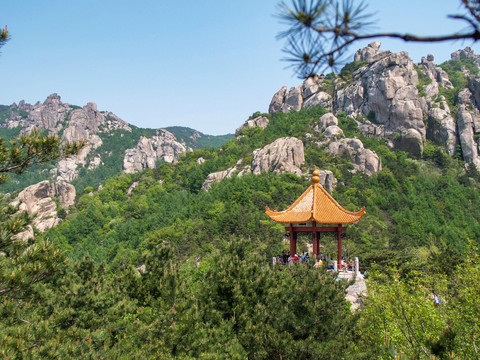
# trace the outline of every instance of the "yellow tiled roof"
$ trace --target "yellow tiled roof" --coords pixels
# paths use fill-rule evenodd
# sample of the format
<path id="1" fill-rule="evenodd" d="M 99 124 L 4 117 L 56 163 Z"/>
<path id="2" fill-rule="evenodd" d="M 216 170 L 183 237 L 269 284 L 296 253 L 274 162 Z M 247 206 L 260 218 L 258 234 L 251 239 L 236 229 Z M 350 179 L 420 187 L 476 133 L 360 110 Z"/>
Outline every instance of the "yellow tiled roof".
<path id="1" fill-rule="evenodd" d="M 272 211 L 266 206 L 266 214 L 274 221 L 281 223 L 306 223 L 311 221 L 315 221 L 319 224 L 350 224 L 358 221 L 366 212 L 364 206 L 359 212 L 352 212 L 347 210 L 340 206 L 337 202 L 319 183 L 318 171 L 315 170 L 312 178 L 313 184 L 286 210 L 278 212 Z"/>

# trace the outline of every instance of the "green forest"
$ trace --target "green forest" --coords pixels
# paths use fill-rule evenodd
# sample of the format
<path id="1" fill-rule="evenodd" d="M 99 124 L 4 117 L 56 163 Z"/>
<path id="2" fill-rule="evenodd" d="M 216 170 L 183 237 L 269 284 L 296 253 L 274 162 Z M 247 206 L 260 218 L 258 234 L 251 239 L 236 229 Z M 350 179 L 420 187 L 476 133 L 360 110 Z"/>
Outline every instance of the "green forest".
<path id="1" fill-rule="evenodd" d="M 176 164 L 162 164 L 154 170 L 112 176 L 96 189 L 90 184 L 78 191 L 76 205 L 63 214 L 64 222 L 26 243 L 11 240 L 30 220 L 3 200 L 2 209 L 0 284 L 0 352 L 5 359 L 70 358 L 115 359 L 408 359 L 412 358 L 475 359 L 480 341 L 480 264 L 478 254 L 480 194 L 480 174 L 474 166 L 466 167 L 462 159 L 449 157 L 441 147 L 427 141 L 422 158 L 388 148 L 384 139 L 363 137 L 354 121 L 339 113 L 339 125 L 348 137 L 356 136 L 381 157 L 383 169 L 371 176 L 354 172 L 349 157 L 333 157 L 314 142 L 322 137 L 312 130 L 326 109 L 320 107 L 270 115 L 268 128 L 244 128 L 241 133 L 218 148 L 199 149 L 183 154 Z M 264 208 L 285 209 L 311 184 L 310 176 L 268 173 L 223 179 L 207 191 L 200 189 L 208 173 L 251 162 L 252 151 L 284 136 L 295 136 L 305 142 L 305 174 L 311 174 L 315 167 L 332 171 L 339 182 L 332 195 L 347 210 L 357 210 L 366 205 L 367 215 L 349 228 L 343 241 L 345 255 L 359 257 L 361 269 L 367 278 L 368 294 L 360 311 L 352 312 L 344 294 L 349 282 L 336 280 L 325 268 L 315 269 L 312 262 L 279 269 L 271 265 L 271 258 L 288 248 L 284 227 L 269 220 Z M 325 254 L 335 258 L 336 244 L 334 235 L 325 235 L 320 239 Z M 305 251 L 310 238 L 299 237 L 298 251 Z"/>

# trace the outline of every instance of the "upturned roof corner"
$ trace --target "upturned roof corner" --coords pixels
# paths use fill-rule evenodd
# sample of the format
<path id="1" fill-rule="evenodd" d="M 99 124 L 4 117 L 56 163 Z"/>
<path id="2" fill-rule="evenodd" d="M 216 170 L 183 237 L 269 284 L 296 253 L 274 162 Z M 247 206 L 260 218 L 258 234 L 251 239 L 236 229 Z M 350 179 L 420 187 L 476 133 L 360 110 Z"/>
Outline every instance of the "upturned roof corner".
<path id="1" fill-rule="evenodd" d="M 280 223 L 306 223 L 314 220 L 318 224 L 351 224 L 360 220 L 362 216 L 366 214 L 365 206 L 358 212 L 349 211 L 343 208 L 319 183 L 319 174 L 318 170 L 314 170 L 312 178 L 312 185 L 287 209 L 283 211 L 273 211 L 266 207 L 266 214 L 274 221 Z"/>

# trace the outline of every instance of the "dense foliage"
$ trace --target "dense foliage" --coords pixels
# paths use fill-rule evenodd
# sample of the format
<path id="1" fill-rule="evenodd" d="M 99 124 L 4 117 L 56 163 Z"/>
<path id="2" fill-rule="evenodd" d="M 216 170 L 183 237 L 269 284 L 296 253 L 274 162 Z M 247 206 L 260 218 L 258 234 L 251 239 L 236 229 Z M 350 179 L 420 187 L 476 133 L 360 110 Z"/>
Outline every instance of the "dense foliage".
<path id="1" fill-rule="evenodd" d="M 348 137 L 356 136 L 381 157 L 383 169 L 370 177 L 354 171 L 348 156 L 333 157 L 316 143 L 324 138 L 313 129 L 325 109 L 318 107 L 289 113 L 270 115 L 267 129 L 247 128 L 218 149 L 201 149 L 182 155 L 177 164 L 161 164 L 157 169 L 111 177 L 98 189 L 78 183 L 77 204 L 70 210 L 63 223 L 32 243 L 10 242 L 7 251 L 20 261 L 7 263 L 2 274 L 4 287 L 13 289 L 0 294 L 0 351 L 5 358 L 213 358 L 251 359 L 422 358 L 474 358 L 478 340 L 479 261 L 476 248 L 480 237 L 479 170 L 447 155 L 443 149 L 427 141 L 422 159 L 390 150 L 382 139 L 366 138 L 358 131 L 357 122 L 338 113 L 339 125 Z M 369 296 L 361 312 L 352 314 L 343 294 L 348 284 L 337 281 L 322 269 L 312 269 L 312 264 L 273 269 L 270 258 L 288 247 L 283 226 L 270 221 L 264 212 L 265 206 L 284 210 L 310 185 L 310 179 L 288 174 L 267 173 L 224 179 L 206 191 L 201 189 L 207 174 L 236 165 L 239 169 L 251 163 L 253 151 L 283 136 L 296 136 L 305 142 L 306 173 L 316 167 L 331 170 L 339 181 L 333 195 L 346 208 L 354 211 L 366 205 L 368 214 L 357 224 L 349 227 L 344 240 L 344 254 L 359 257 L 362 269 L 369 275 Z M 336 241 L 327 234 L 321 240 L 323 253 L 332 258 L 336 253 Z M 4 229 L 12 228 L 15 209 L 4 205 L 1 216 Z M 299 237 L 299 251 L 307 250 L 308 238 Z M 18 213 L 20 223 L 19 228 L 28 223 L 28 218 Z M 38 257 L 30 258 L 24 247 L 35 250 Z M 104 141 L 105 152 L 115 145 Z M 435 306 L 435 294 L 443 300 Z"/>
<path id="2" fill-rule="evenodd" d="M 303 124 L 304 134 L 323 110 L 319 108 L 290 114 L 275 114 L 267 130 L 246 129 L 244 137 L 226 143 L 219 151 L 199 150 L 184 155 L 176 165 L 164 164 L 154 171 L 150 170 L 139 174 L 126 174 L 109 179 L 97 193 L 90 186 L 80 193 L 77 206 L 64 223 L 50 232 L 49 237 L 71 251 L 71 255 L 78 260 L 88 253 L 98 261 L 114 261 L 117 256 L 140 259 L 142 252 L 164 242 L 172 246 L 177 256 L 184 258 L 209 251 L 222 239 L 232 237 L 249 239 L 268 256 L 278 252 L 281 246 L 278 240 L 283 234 L 282 226 L 270 222 L 263 212 L 264 207 L 284 209 L 308 186 L 308 181 L 292 175 L 263 174 L 258 176 L 246 175 L 241 178 L 232 177 L 214 185 L 209 192 L 200 191 L 201 185 L 209 173 L 227 168 L 243 159 L 248 163 L 251 151 L 271 141 L 280 133 L 301 136 L 301 129 L 295 129 Z M 310 141 L 305 148 L 307 166 L 332 170 L 340 182 L 333 195 L 348 209 L 356 210 L 365 205 L 369 215 L 348 231 L 344 242 L 351 253 L 361 254 L 363 266 L 368 267 L 371 262 L 384 261 L 398 263 L 417 254 L 414 249 L 423 248 L 427 253 L 434 249 L 457 255 L 465 251 L 469 240 L 478 238 L 480 234 L 477 210 L 479 206 L 478 179 L 465 173 L 460 162 L 452 159 L 440 148 L 427 142 L 423 159 L 414 159 L 402 152 L 392 152 L 380 140 L 362 138 L 354 121 L 340 115 L 340 125 L 348 136 L 357 136 L 382 157 L 383 170 L 370 177 L 358 173 L 353 175 L 349 158 L 334 158 Z M 329 251 L 335 251 L 334 247 L 326 237 L 325 245 Z M 287 127 L 289 118 L 295 119 L 294 128 Z M 201 156 L 207 161 L 199 166 L 196 160 Z M 427 259 L 420 259 L 420 267 Z"/>
<path id="3" fill-rule="evenodd" d="M 22 239 L 21 234 L 29 223 L 30 219 L 26 212 L 18 211 L 18 204 L 10 203 L 13 199 L 3 195 L 0 202 L 0 298 L 22 298 L 28 294 L 31 286 L 43 280 L 54 272 L 59 266 L 62 256 L 60 249 L 54 247 L 47 241 L 40 237 L 36 239 Z M 16 139 L 8 141 L 0 138 L 0 183 L 5 182 L 8 174 L 14 173 L 21 174 L 29 165 L 49 162 L 58 158 L 62 158 L 77 154 L 85 145 L 83 141 L 70 143 L 62 143 L 56 135 L 45 135 L 34 130 L 30 134 L 20 136 Z"/>
<path id="4" fill-rule="evenodd" d="M 167 247 L 157 247 L 143 258 L 148 272 L 142 274 L 128 266 L 117 267 L 113 273 L 102 264 L 96 264 L 87 257 L 68 266 L 54 278 L 35 287 L 30 301 L 17 304 L 15 299 L 5 299 L 0 309 L 2 328 L 0 339 L 0 351 L 5 358 L 16 358 L 20 353 L 30 358 L 131 358 L 192 359 L 196 358 L 261 359 L 279 358 L 326 359 L 340 359 L 352 349 L 353 324 L 357 318 L 350 313 L 342 291 L 347 283 L 337 282 L 323 270 L 314 271 L 312 267 L 298 266 L 280 271 L 265 265 L 264 260 L 252 253 L 253 247 L 246 241 L 225 243 L 220 252 L 214 252 L 204 258 L 198 267 L 192 261 L 178 264 Z"/>

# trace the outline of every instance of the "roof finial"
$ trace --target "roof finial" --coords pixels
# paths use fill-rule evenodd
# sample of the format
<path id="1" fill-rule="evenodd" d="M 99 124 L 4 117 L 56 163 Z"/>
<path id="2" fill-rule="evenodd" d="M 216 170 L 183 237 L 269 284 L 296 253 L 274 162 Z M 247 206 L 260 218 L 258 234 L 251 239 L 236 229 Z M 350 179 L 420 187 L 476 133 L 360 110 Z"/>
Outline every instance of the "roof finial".
<path id="1" fill-rule="evenodd" d="M 313 172 L 312 181 L 314 184 L 319 183 L 320 179 L 319 176 L 319 172 L 316 168 Z"/>

